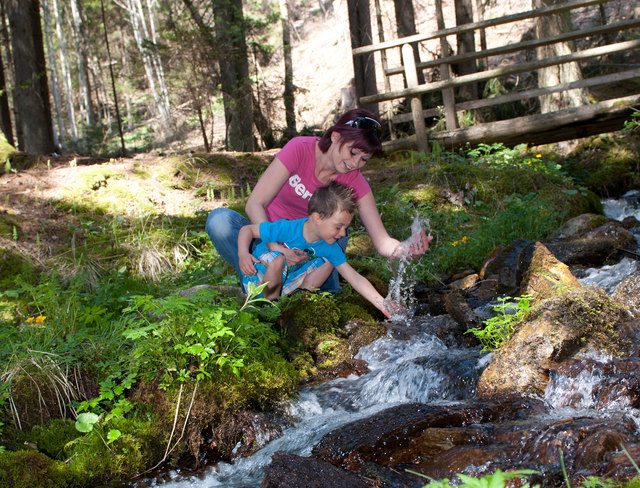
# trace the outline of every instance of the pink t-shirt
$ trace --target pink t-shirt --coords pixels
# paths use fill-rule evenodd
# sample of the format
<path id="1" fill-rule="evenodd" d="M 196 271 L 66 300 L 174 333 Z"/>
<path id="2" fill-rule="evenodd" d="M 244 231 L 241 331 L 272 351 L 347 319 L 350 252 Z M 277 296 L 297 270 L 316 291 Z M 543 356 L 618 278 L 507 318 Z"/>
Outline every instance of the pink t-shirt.
<path id="1" fill-rule="evenodd" d="M 266 215 L 270 222 L 280 219 L 294 220 L 308 216 L 307 208 L 309 199 L 317 187 L 324 186 L 315 176 L 315 152 L 317 137 L 300 136 L 292 139 L 275 155 L 284 165 L 290 173 L 289 179 L 282 187 L 271 202 L 266 207 Z M 359 200 L 371 190 L 369 185 L 358 169 L 348 173 L 339 175 L 335 180 L 353 189 L 357 200 Z"/>

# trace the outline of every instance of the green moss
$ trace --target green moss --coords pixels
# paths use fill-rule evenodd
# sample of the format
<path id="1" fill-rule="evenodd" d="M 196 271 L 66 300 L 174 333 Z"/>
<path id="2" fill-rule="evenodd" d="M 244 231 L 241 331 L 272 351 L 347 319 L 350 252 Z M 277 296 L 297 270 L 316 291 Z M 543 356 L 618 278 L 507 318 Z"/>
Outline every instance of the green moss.
<path id="1" fill-rule="evenodd" d="M 581 327 L 585 327 L 585 336 L 594 348 L 605 351 L 615 357 L 619 356 L 625 345 L 619 339 L 618 328 L 624 320 L 624 312 L 621 306 L 612 300 L 603 292 L 588 288 L 581 292 L 563 294 L 563 305 L 567 308 L 563 315 L 569 321 L 580 323 Z"/>
<path id="2" fill-rule="evenodd" d="M 339 322 L 341 326 L 349 322 L 355 321 L 359 323 L 372 323 L 376 322 L 372 315 L 361 305 L 346 301 L 340 304 L 340 317 Z"/>
<path id="3" fill-rule="evenodd" d="M 331 331 L 337 327 L 339 322 L 340 311 L 334 298 L 327 294 L 311 294 L 305 293 L 299 295 L 301 298 L 300 304 L 295 307 L 294 318 L 295 323 L 300 327 L 311 328 L 323 332 L 327 332 Z"/>
<path id="4" fill-rule="evenodd" d="M 18 152 L 14 147 L 9 144 L 4 134 L 0 130 L 0 175 L 4 172 L 5 167 L 5 163 L 9 160 L 10 161 L 13 156 Z"/>
<path id="5" fill-rule="evenodd" d="M 21 237 L 21 233 L 22 219 L 16 215 L 14 215 L 7 213 L 0 213 L 0 236 L 9 239 L 18 239 Z"/>
<path id="6" fill-rule="evenodd" d="M 36 451 L 24 451 L 10 452 L 0 452 L 0 486 L 8 488 L 20 488 L 24 487 L 35 488 L 67 488 L 83 486 L 79 473 L 70 468 L 63 462 L 55 461 Z"/>
<path id="7" fill-rule="evenodd" d="M 635 477 L 625 482 L 621 485 L 621 488 L 640 488 L 640 476 L 635 476 Z"/>
<path id="8" fill-rule="evenodd" d="M 40 425 L 36 425 L 30 430 L 19 435 L 17 440 L 21 443 L 28 443 L 37 447 L 38 450 L 53 459 L 59 459 L 64 460 L 63 452 L 66 444 L 75 439 L 80 435 L 75 427 L 75 423 L 71 420 L 67 419 L 55 419 L 47 424 Z"/>
<path id="9" fill-rule="evenodd" d="M 89 479 L 94 483 L 130 479 L 135 475 L 149 468 L 161 458 L 164 446 L 160 442 L 164 437 L 150 421 L 136 419 L 118 418 L 112 420 L 108 429 L 118 429 L 121 433 L 120 437 L 108 444 L 105 443 L 106 433 L 102 427 L 96 428 L 90 433 L 80 437 L 68 446 L 65 452 L 69 460 L 69 468 L 82 476 L 84 480 Z"/>
<path id="10" fill-rule="evenodd" d="M 316 359 L 316 363 L 319 368 L 330 368 L 343 361 L 351 358 L 351 353 L 348 342 L 344 339 L 340 339 L 332 335 L 323 335 L 317 342 L 314 352 Z"/>
<path id="11" fill-rule="evenodd" d="M 312 357 L 310 353 L 305 351 L 306 352 L 297 352 L 293 354 L 292 364 L 298 373 L 300 381 L 304 381 L 316 375 L 317 373 L 317 368 L 315 362 Z"/>
<path id="12" fill-rule="evenodd" d="M 640 141 L 637 134 L 629 133 L 615 133 L 610 135 L 606 134 L 590 137 L 576 149 L 563 165 L 567 172 L 578 182 L 601 196 L 619 195 L 640 185 L 640 178 L 638 162 L 640 158 Z"/>
<path id="13" fill-rule="evenodd" d="M 271 408 L 291 398 L 294 392 L 299 378 L 299 374 L 291 363 L 283 360 L 278 362 L 272 361 L 267 364 L 256 362 L 242 369 L 237 387 L 242 397 L 242 404 L 260 410 Z"/>

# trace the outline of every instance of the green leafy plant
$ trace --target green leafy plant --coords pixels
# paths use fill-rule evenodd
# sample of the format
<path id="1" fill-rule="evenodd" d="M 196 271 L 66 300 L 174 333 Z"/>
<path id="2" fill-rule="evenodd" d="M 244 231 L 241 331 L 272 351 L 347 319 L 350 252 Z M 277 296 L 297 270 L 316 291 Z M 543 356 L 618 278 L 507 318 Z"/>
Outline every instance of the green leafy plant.
<path id="1" fill-rule="evenodd" d="M 175 381 L 183 381 L 190 376 L 198 380 L 209 377 L 216 371 L 232 372 L 237 375 L 246 362 L 266 358 L 274 352 L 273 348 L 277 335 L 270 325 L 259 321 L 249 310 L 255 304 L 265 300 L 257 297 L 262 291 L 261 287 L 251 288 L 243 305 L 239 306 L 233 301 L 218 297 L 216 293 L 206 289 L 191 297 L 170 296 L 161 300 L 148 295 L 133 297 L 125 311 L 125 337 L 134 342 L 133 355 L 144 374 L 155 375 L 159 368 L 163 373 L 162 387 L 167 387 Z"/>
<path id="2" fill-rule="evenodd" d="M 633 107 L 630 107 L 633 112 L 630 119 L 624 122 L 623 132 L 628 132 L 637 131 L 640 127 L 640 110 Z"/>
<path id="3" fill-rule="evenodd" d="M 492 351 L 500 349 L 512 336 L 517 325 L 522 322 L 534 307 L 531 302 L 533 297 L 530 295 L 523 295 L 517 298 L 507 297 L 503 297 L 498 299 L 500 303 L 493 307 L 494 311 L 499 312 L 495 316 L 483 322 L 485 326 L 468 329 L 465 333 L 470 333 L 476 336 L 480 341 L 483 346 L 483 350 Z"/>
<path id="4" fill-rule="evenodd" d="M 460 483 L 454 483 L 459 488 L 504 488 L 509 480 L 517 478 L 523 478 L 539 472 L 531 469 L 522 469 L 505 472 L 499 469 L 492 474 L 486 475 L 478 478 L 462 474 L 456 474 L 460 480 Z M 434 480 L 420 473 L 409 470 L 406 471 L 416 475 L 432 480 L 421 488 L 450 488 L 454 486 L 449 479 L 445 478 L 441 480 Z M 527 481 L 519 487 L 523 488 L 528 488 L 530 485 Z"/>

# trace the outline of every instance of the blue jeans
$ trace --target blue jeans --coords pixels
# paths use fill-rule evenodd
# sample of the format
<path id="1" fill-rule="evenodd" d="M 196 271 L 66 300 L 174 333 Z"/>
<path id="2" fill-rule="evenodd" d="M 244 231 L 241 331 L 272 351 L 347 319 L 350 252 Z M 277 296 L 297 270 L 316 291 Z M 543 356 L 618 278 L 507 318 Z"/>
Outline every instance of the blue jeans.
<path id="1" fill-rule="evenodd" d="M 225 261 L 231 265 L 238 275 L 241 283 L 243 276 L 239 266 L 238 245 L 238 236 L 240 228 L 251 223 L 246 217 L 230 209 L 221 207 L 213 210 L 208 216 L 205 229 L 211 241 L 219 254 Z M 319 290 L 334 293 L 341 289 L 338 272 L 334 269 L 329 277 Z M 348 242 L 348 234 L 336 242 L 341 246 L 345 252 Z M 253 252 L 260 240 L 254 238 L 250 246 L 250 252 Z"/>

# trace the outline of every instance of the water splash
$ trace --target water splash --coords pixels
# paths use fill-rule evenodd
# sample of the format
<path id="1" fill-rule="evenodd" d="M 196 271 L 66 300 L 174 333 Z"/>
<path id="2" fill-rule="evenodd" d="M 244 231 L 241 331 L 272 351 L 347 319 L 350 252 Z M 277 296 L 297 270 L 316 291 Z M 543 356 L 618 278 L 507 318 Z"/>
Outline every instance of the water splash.
<path id="1" fill-rule="evenodd" d="M 389 260 L 387 265 L 392 274 L 389 284 L 389 291 L 384 301 L 385 307 L 389 310 L 392 315 L 391 320 L 396 321 L 401 321 L 409 319 L 414 315 L 415 309 L 415 304 L 414 287 L 415 283 L 414 262 L 403 255 L 398 259 L 394 259 L 396 249 Z M 409 247 L 420 242 L 422 233 L 430 234 L 430 224 L 428 219 L 424 219 L 416 215 L 411 226 L 411 236 L 400 245 Z"/>

